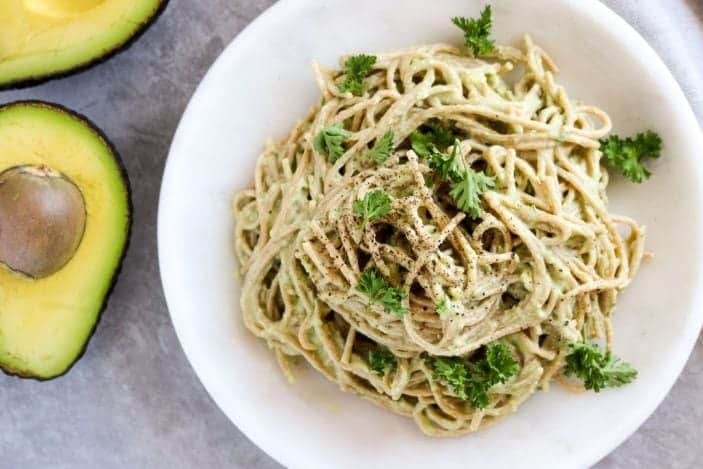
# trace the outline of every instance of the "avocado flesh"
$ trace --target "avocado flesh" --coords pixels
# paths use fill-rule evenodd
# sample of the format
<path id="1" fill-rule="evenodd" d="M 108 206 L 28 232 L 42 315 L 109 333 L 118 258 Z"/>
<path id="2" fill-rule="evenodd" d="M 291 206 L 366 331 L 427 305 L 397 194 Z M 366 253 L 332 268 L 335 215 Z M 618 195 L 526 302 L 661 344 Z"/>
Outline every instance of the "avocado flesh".
<path id="1" fill-rule="evenodd" d="M 21 86 L 82 69 L 111 55 L 125 46 L 156 18 L 167 0 L 7 0 L 0 3 L 0 87 Z"/>
<path id="2" fill-rule="evenodd" d="M 117 272 L 128 237 L 130 222 L 130 207 L 128 185 L 116 154 L 97 130 L 79 116 L 54 106 L 35 102 L 21 102 L 0 107 L 0 173 L 16 166 L 46 166 L 63 175 L 78 187 L 84 199 L 86 214 L 85 228 L 79 245 L 73 256 L 60 270 L 45 278 L 33 279 L 0 265 L 0 369 L 20 376 L 47 379 L 63 374 L 80 356 L 93 330 Z"/>

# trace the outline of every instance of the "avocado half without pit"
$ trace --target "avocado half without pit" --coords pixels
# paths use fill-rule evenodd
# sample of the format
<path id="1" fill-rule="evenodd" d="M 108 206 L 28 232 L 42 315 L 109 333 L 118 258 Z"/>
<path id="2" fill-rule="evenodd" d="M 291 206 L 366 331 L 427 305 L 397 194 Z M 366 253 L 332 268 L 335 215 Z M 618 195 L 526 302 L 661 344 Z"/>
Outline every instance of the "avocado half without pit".
<path id="1" fill-rule="evenodd" d="M 64 374 L 81 355 L 99 317 L 120 266 L 129 235 L 131 212 L 128 183 L 117 153 L 99 130 L 84 117 L 55 105 L 38 102 L 20 102 L 0 106 L 0 369 L 17 376 L 48 379 Z"/>
<path id="2" fill-rule="evenodd" d="M 0 89 L 27 86 L 53 78 L 79 71 L 108 58 L 127 47 L 157 19 L 169 0 L 1 0 L 0 6 Z"/>

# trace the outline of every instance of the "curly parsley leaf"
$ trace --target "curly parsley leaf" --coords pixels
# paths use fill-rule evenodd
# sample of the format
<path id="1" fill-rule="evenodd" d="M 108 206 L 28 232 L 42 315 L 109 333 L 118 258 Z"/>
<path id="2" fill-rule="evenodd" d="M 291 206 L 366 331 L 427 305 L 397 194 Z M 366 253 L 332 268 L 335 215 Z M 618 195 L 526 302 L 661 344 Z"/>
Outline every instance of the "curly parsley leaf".
<path id="1" fill-rule="evenodd" d="M 411 141 L 416 153 L 426 158 L 430 167 L 444 180 L 450 182 L 450 195 L 461 210 L 468 213 L 474 218 L 478 218 L 480 214 L 480 195 L 490 188 L 495 187 L 495 179 L 480 171 L 476 171 L 466 166 L 461 153 L 461 145 L 459 140 L 454 140 L 453 149 L 451 155 L 438 151 L 436 147 L 432 145 L 427 135 L 415 132 L 417 133 L 411 134 Z M 415 134 L 415 141 L 412 140 Z"/>
<path id="2" fill-rule="evenodd" d="M 411 146 L 415 153 L 421 157 L 425 158 L 429 157 L 430 154 L 434 147 L 429 135 L 423 133 L 419 131 L 414 131 L 410 136 Z"/>
<path id="3" fill-rule="evenodd" d="M 490 383 L 496 384 L 504 384 L 509 379 L 517 374 L 519 370 L 519 366 L 515 360 L 511 351 L 506 345 L 499 343 L 488 344 L 486 351 L 485 364 Z"/>
<path id="4" fill-rule="evenodd" d="M 375 190 L 368 193 L 361 199 L 355 200 L 353 204 L 353 214 L 363 219 L 362 226 L 363 227 L 367 226 L 368 222 L 379 218 L 389 213 L 391 209 L 391 201 L 389 195 L 382 190 Z"/>
<path id="5" fill-rule="evenodd" d="M 441 316 L 449 314 L 450 310 L 449 300 L 445 297 L 443 297 L 440 301 L 436 303 L 435 307 L 437 312 Z"/>
<path id="6" fill-rule="evenodd" d="M 438 148 L 445 148 L 452 144 L 456 139 L 454 132 L 450 126 L 446 125 L 440 121 L 431 121 L 425 125 L 427 125 L 428 129 L 434 143 Z"/>
<path id="7" fill-rule="evenodd" d="M 341 123 L 337 123 L 329 126 L 321 130 L 315 137 L 313 141 L 313 145 L 315 150 L 323 155 L 327 155 L 330 160 L 334 162 L 341 156 L 344 154 L 345 150 L 343 145 L 349 137 L 350 133 L 346 131 Z"/>
<path id="8" fill-rule="evenodd" d="M 464 168 L 464 163 L 461 154 L 461 146 L 458 140 L 455 139 L 452 154 L 450 155 L 433 150 L 427 158 L 430 168 L 437 172 L 443 180 L 458 182 L 462 179 Z"/>
<path id="9" fill-rule="evenodd" d="M 435 378 L 444 381 L 452 390 L 456 396 L 464 400 L 468 400 L 467 387 L 467 383 L 469 380 L 469 375 L 468 370 L 463 360 L 458 357 L 433 357 L 431 364 Z"/>
<path id="10" fill-rule="evenodd" d="M 491 386 L 487 380 L 483 379 L 474 371 L 472 374 L 473 379 L 469 380 L 466 387 L 467 398 L 471 403 L 473 407 L 480 409 L 485 409 L 489 403 L 489 399 L 488 392 Z"/>
<path id="11" fill-rule="evenodd" d="M 480 195 L 488 189 L 495 187 L 495 178 L 487 176 L 484 172 L 475 171 L 470 168 L 464 168 L 459 178 L 451 182 L 451 187 L 450 194 L 459 208 L 463 211 L 469 214 L 474 218 L 480 217 Z"/>
<path id="12" fill-rule="evenodd" d="M 383 375 L 397 366 L 397 360 L 393 353 L 386 349 L 381 349 L 379 350 L 371 350 L 368 354 L 368 365 L 370 370 L 379 375 Z"/>
<path id="13" fill-rule="evenodd" d="M 344 72 L 345 76 L 344 80 L 339 87 L 340 91 L 345 92 L 349 91 L 358 96 L 363 93 L 364 85 L 364 80 L 370 73 L 377 60 L 376 56 L 361 54 L 349 57 L 345 62 L 344 67 Z"/>
<path id="14" fill-rule="evenodd" d="M 609 351 L 604 352 L 595 344 L 580 342 L 571 342 L 569 346 L 569 352 L 566 358 L 565 375 L 574 375 L 583 381 L 585 389 L 597 392 L 604 388 L 611 387 L 620 387 L 633 381 L 637 376 L 638 372 L 629 364 L 616 357 Z"/>
<path id="15" fill-rule="evenodd" d="M 484 357 L 476 362 L 469 365 L 471 379 L 467 384 L 467 393 L 470 401 L 475 408 L 484 409 L 489 403 L 488 392 L 493 385 L 505 383 L 519 372 L 519 366 L 508 346 L 501 343 L 493 343 L 486 346 Z"/>
<path id="16" fill-rule="evenodd" d="M 394 134 L 391 129 L 380 138 L 376 140 L 372 149 L 367 153 L 367 157 L 378 164 L 383 164 L 388 158 L 394 146 Z"/>
<path id="17" fill-rule="evenodd" d="M 464 32 L 465 44 L 475 57 L 485 55 L 493 51 L 495 47 L 495 43 L 490 37 L 492 25 L 492 15 L 491 6 L 489 5 L 483 9 L 479 18 L 453 17 L 452 22 Z"/>
<path id="18" fill-rule="evenodd" d="M 408 295 L 405 291 L 399 288 L 391 286 L 380 274 L 376 269 L 369 269 L 362 273 L 356 289 L 368 297 L 370 302 L 381 304 L 386 312 L 392 313 L 400 317 L 404 316 L 408 311 L 402 306 L 402 300 Z"/>
<path id="19" fill-rule="evenodd" d="M 600 140 L 603 152 L 609 165 L 620 170 L 624 176 L 636 183 L 640 183 L 649 178 L 651 174 L 641 162 L 647 158 L 657 158 L 660 156 L 662 141 L 659 135 L 651 131 L 639 133 L 633 138 L 631 137 L 624 138 L 614 135 Z"/>
<path id="20" fill-rule="evenodd" d="M 424 132 L 416 130 L 410 135 L 411 145 L 413 149 L 420 157 L 429 158 L 431 154 L 439 151 L 439 149 L 445 149 L 453 143 L 456 138 L 452 129 L 439 122 L 431 122 L 426 125 L 428 129 Z"/>
<path id="21" fill-rule="evenodd" d="M 368 269 L 361 274 L 358 285 L 357 285 L 356 289 L 367 296 L 372 303 L 379 302 L 383 294 L 383 291 L 389 286 L 376 269 Z"/>
<path id="22" fill-rule="evenodd" d="M 481 409 L 485 408 L 489 402 L 488 392 L 493 385 L 506 382 L 518 373 L 519 367 L 510 350 L 506 345 L 499 343 L 493 343 L 486 346 L 485 356 L 474 362 L 468 362 L 458 357 L 433 357 L 431 364 L 435 378 L 440 379 L 446 383 L 459 398 L 469 401 L 475 407 Z"/>
<path id="23" fill-rule="evenodd" d="M 403 299 L 407 297 L 407 293 L 402 289 L 394 287 L 390 287 L 385 290 L 381 298 L 380 302 L 384 307 L 387 312 L 391 312 L 397 316 L 401 317 L 407 314 L 407 310 L 402 306 Z"/>

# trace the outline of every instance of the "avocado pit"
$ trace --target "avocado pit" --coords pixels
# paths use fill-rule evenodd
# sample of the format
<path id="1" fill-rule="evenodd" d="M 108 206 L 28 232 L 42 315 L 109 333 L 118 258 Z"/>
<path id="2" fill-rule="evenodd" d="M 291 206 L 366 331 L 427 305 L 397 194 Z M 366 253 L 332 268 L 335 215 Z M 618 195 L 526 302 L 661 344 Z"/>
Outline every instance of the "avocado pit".
<path id="1" fill-rule="evenodd" d="M 4 264 L 12 270 L 36 279 L 46 277 L 60 270 L 74 255 L 81 241 L 85 229 L 86 217 L 85 203 L 81 192 L 75 184 L 59 173 L 47 167 L 41 166 L 21 166 L 11 168 L 0 174 L 0 263 Z"/>

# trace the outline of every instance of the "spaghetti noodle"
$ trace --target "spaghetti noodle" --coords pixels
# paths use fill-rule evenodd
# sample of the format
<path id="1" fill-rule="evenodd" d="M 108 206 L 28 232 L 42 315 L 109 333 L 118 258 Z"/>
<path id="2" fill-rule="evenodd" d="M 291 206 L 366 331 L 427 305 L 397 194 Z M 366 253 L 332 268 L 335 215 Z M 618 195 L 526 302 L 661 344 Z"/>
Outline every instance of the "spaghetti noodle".
<path id="1" fill-rule="evenodd" d="M 451 436 L 474 431 L 513 411 L 537 389 L 562 376 L 567 341 L 599 338 L 612 342 L 611 318 L 617 294 L 634 277 L 643 255 L 644 229 L 633 220 L 608 212 L 606 193 L 608 174 L 600 163 L 599 139 L 611 131 L 610 117 L 600 109 L 569 99 L 565 89 L 555 82 L 556 64 L 526 36 L 523 50 L 502 46 L 486 61 L 467 57 L 455 46 L 440 44 L 378 55 L 361 96 L 339 90 L 343 72 L 313 66 L 322 99 L 281 143 L 269 143 L 257 163 L 253 186 L 239 193 L 233 202 L 236 222 L 235 247 L 243 278 L 241 308 L 245 325 L 272 348 L 285 372 L 291 376 L 291 360 L 299 356 L 329 379 L 383 407 L 412 418 L 428 435 Z M 453 146 L 466 166 L 495 178 L 495 186 L 481 194 L 481 211 L 477 219 L 459 209 L 436 179 L 434 169 L 411 148 L 410 135 L 430 125 L 442 125 L 458 137 Z M 517 375 L 488 389 L 488 406 L 475 408 L 437 377 L 428 363 L 431 357 L 463 357 L 470 363 L 486 345 L 497 341 L 508 346 L 519 366 Z M 402 300 L 408 314 L 394 315 L 372 301 L 357 289 L 362 273 L 372 267 L 408 295 Z M 391 204 L 388 214 L 363 225 L 354 214 L 354 203 L 376 189 L 388 194 Z M 348 135 L 342 155 L 333 162 L 314 147 L 315 136 L 333 124 L 341 124 Z M 362 156 L 377 142 L 391 131 L 396 145 L 382 165 Z M 392 353 L 396 365 L 381 374 L 369 366 L 369 351 L 386 350 Z"/>

